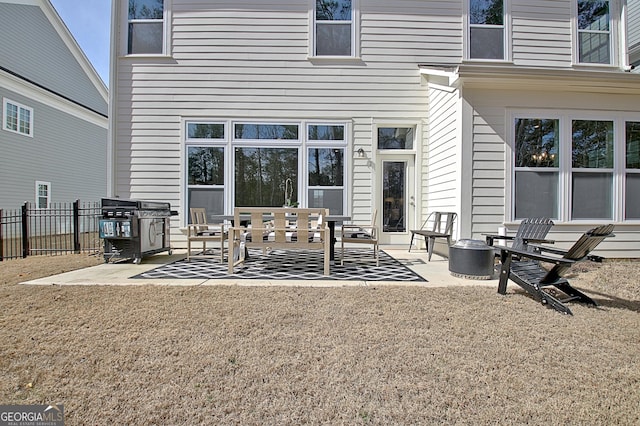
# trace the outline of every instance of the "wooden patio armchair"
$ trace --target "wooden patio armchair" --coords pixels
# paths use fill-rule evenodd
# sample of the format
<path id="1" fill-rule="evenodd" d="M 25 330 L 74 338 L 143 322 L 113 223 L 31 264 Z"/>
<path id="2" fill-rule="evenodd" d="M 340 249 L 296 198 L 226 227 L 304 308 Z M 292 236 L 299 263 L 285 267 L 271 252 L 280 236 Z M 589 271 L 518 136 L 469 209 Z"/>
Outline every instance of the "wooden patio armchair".
<path id="1" fill-rule="evenodd" d="M 190 208 L 191 223 L 188 225 L 187 244 L 187 262 L 194 258 L 202 258 L 209 259 L 219 257 L 215 254 L 207 254 L 207 242 L 219 242 L 220 253 L 219 256 L 221 263 L 224 262 L 224 245 L 225 241 L 228 237 L 228 231 L 223 223 L 217 224 L 209 224 L 207 221 L 206 209 L 202 208 Z M 192 243 L 202 243 L 202 252 L 199 254 L 192 254 Z"/>
<path id="2" fill-rule="evenodd" d="M 501 248 L 503 258 L 498 289 L 498 293 L 505 295 L 508 281 L 510 279 L 524 289 L 536 300 L 555 309 L 560 312 L 572 315 L 571 311 L 564 303 L 572 301 L 576 301 L 597 306 L 595 302 L 588 296 L 571 286 L 563 276 L 568 272 L 574 263 L 587 259 L 603 260 L 589 255 L 592 250 L 606 238 L 613 236 L 614 224 L 600 226 L 590 230 L 581 236 L 569 250 L 565 250 L 537 245 L 531 245 L 524 249 L 518 249 L 507 247 Z M 548 287 L 553 287 L 566 295 L 562 299 L 548 291 Z M 546 262 L 555 265 L 548 270 L 541 266 L 540 262 Z M 547 252 L 554 255 L 545 254 Z"/>
<path id="3" fill-rule="evenodd" d="M 345 257 L 345 243 L 365 244 L 373 246 L 373 259 L 376 263 L 376 266 L 379 266 L 379 255 L 378 228 L 376 224 L 377 213 L 377 209 L 374 209 L 371 224 L 369 225 L 343 224 L 341 231 L 341 265 L 344 265 Z"/>
<path id="4" fill-rule="evenodd" d="M 494 246 L 495 240 L 499 240 L 510 241 L 510 247 L 514 249 L 525 250 L 530 251 L 529 244 L 553 244 L 555 241 L 546 239 L 548 233 L 555 223 L 549 218 L 524 218 L 521 222 L 514 236 L 508 236 L 493 234 L 485 234 L 487 245 Z M 500 246 L 495 246 L 496 251 L 500 253 Z"/>
<path id="5" fill-rule="evenodd" d="M 414 238 L 417 235 L 424 237 L 428 253 L 428 261 L 430 261 L 432 256 L 435 240 L 439 238 L 446 239 L 448 247 L 450 246 L 454 223 L 457 217 L 457 214 L 453 212 L 441 212 L 437 211 L 431 213 L 424 222 L 419 230 L 411 230 L 411 238 L 409 248 L 409 253 L 413 244 Z"/>

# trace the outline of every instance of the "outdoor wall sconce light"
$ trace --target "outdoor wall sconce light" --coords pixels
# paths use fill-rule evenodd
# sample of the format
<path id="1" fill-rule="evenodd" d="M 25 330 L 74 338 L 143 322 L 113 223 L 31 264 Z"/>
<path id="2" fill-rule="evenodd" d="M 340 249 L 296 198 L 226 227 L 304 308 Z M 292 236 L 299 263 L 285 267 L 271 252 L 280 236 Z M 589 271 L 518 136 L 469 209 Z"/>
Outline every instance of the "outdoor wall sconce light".
<path id="1" fill-rule="evenodd" d="M 356 152 L 358 158 L 365 158 L 366 154 L 363 148 L 361 146 Z"/>

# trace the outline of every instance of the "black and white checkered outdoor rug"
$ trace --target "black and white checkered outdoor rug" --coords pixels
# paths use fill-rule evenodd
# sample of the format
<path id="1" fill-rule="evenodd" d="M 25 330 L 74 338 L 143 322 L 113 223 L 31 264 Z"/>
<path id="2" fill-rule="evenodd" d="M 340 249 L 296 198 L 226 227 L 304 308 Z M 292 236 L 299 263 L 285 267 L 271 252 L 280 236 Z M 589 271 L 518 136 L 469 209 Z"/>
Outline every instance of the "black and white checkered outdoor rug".
<path id="1" fill-rule="evenodd" d="M 381 250 L 379 267 L 372 260 L 371 252 L 354 251 L 347 253 L 344 267 L 340 265 L 340 259 L 336 259 L 335 264 L 331 266 L 331 272 L 329 276 L 323 275 L 323 256 L 321 251 L 295 251 L 273 250 L 264 256 L 261 250 L 249 250 L 249 257 L 244 264 L 236 267 L 233 275 L 228 274 L 228 263 L 221 263 L 216 259 L 192 259 L 190 263 L 184 259 L 162 266 L 132 277 L 140 279 L 212 279 L 301 280 L 347 280 L 370 281 L 403 281 L 426 282 L 426 280 L 403 265 L 422 261 L 413 259 L 400 262 Z"/>

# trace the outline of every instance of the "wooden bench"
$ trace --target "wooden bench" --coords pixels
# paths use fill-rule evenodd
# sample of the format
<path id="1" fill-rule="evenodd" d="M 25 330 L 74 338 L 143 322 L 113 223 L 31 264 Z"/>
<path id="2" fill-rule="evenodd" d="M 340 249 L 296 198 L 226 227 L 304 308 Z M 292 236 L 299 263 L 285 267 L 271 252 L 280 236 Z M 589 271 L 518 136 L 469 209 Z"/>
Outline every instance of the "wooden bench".
<path id="1" fill-rule="evenodd" d="M 243 263 L 245 250 L 249 248 L 261 248 L 265 254 L 267 249 L 300 250 L 312 249 L 323 250 L 324 264 L 324 275 L 330 275 L 330 232 L 326 221 L 329 211 L 323 208 L 288 208 L 258 207 L 234 208 L 234 225 L 229 230 L 229 242 L 228 273 L 233 275 L 235 266 Z"/>

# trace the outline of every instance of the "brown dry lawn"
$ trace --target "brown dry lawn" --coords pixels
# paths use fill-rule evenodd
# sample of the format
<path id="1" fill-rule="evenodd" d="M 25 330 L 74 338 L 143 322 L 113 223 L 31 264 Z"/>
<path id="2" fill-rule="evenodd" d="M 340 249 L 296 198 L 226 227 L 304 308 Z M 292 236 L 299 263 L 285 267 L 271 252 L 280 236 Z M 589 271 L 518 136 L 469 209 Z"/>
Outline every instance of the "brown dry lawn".
<path id="1" fill-rule="evenodd" d="M 0 404 L 64 404 L 67 424 L 149 424 L 172 425 L 215 424 L 269 425 L 296 424 L 538 424 L 631 425 L 640 423 L 640 262 L 612 262 L 581 268 L 572 282 L 599 301 L 599 309 L 572 304 L 573 318 L 546 308 L 514 289 L 502 297 L 493 289 L 476 287 L 431 289 L 414 287 L 306 288 L 186 287 L 24 286 L 18 282 L 101 262 L 95 257 L 72 255 L 0 262 Z"/>

